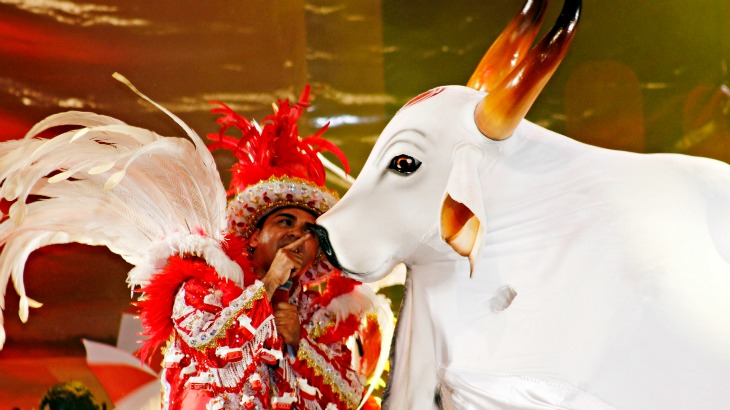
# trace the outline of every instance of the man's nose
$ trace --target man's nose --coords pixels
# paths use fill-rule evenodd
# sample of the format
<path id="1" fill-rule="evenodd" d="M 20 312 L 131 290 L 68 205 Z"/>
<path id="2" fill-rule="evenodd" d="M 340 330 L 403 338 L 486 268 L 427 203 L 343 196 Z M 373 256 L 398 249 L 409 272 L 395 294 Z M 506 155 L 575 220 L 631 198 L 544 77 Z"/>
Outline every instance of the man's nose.
<path id="1" fill-rule="evenodd" d="M 303 236 L 307 233 L 307 228 L 304 224 L 300 226 L 293 226 L 289 229 L 288 234 L 288 235 L 297 239 L 302 237 Z"/>

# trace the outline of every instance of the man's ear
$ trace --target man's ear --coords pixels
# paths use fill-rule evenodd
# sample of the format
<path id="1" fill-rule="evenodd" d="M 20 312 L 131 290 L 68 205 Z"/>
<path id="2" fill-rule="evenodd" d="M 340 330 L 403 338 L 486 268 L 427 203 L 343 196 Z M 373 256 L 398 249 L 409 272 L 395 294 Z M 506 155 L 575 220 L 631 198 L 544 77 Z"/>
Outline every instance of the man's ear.
<path id="1" fill-rule="evenodd" d="M 441 208 L 440 229 L 442 239 L 452 247 L 460 255 L 468 257 L 470 264 L 470 275 L 474 271 L 477 258 L 483 241 L 484 227 L 486 220 L 479 171 L 483 156 L 478 147 L 470 144 L 463 144 L 455 147 L 453 167 L 449 176 Z"/>
<path id="2" fill-rule="evenodd" d="M 260 233 L 260 229 L 256 229 L 251 235 L 249 239 L 249 246 L 252 248 L 256 248 L 258 245 L 258 237 Z"/>

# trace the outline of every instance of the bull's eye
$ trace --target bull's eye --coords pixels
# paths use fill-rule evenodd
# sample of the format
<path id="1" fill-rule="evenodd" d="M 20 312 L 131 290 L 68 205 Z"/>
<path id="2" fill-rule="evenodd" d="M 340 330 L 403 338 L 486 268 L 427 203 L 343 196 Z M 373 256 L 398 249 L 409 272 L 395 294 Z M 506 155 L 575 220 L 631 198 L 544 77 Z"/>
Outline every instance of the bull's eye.
<path id="1" fill-rule="evenodd" d="M 408 175 L 416 171 L 421 165 L 421 161 L 418 160 L 410 156 L 402 154 L 392 158 L 388 168 L 402 174 Z"/>

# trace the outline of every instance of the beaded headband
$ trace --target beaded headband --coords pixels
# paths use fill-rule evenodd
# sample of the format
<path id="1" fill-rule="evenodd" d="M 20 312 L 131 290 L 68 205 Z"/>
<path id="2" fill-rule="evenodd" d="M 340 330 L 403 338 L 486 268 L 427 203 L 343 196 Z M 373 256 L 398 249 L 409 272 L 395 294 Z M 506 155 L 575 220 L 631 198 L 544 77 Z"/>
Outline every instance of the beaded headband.
<path id="1" fill-rule="evenodd" d="M 277 177 L 273 177 L 250 186 L 237 194 L 229 203 L 227 213 L 230 226 L 230 231 L 245 238 L 250 238 L 259 220 L 277 208 L 286 207 L 295 207 L 307 210 L 318 216 L 322 214 L 330 208 L 338 201 L 339 197 L 336 192 L 299 178 Z"/>

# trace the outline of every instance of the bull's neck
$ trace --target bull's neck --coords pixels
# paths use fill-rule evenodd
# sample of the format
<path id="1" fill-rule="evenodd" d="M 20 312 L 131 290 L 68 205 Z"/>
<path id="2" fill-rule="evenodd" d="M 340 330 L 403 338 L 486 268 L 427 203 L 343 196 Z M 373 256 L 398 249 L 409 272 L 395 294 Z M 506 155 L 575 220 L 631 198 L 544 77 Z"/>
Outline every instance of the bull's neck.
<path id="1" fill-rule="evenodd" d="M 406 264 L 410 267 L 429 265 L 437 263 L 455 262 L 464 258 L 459 255 L 446 243 L 440 237 L 437 226 L 435 223 L 432 228 L 423 236 L 418 244 L 411 253 Z M 409 261 L 418 261 L 410 264 Z"/>

